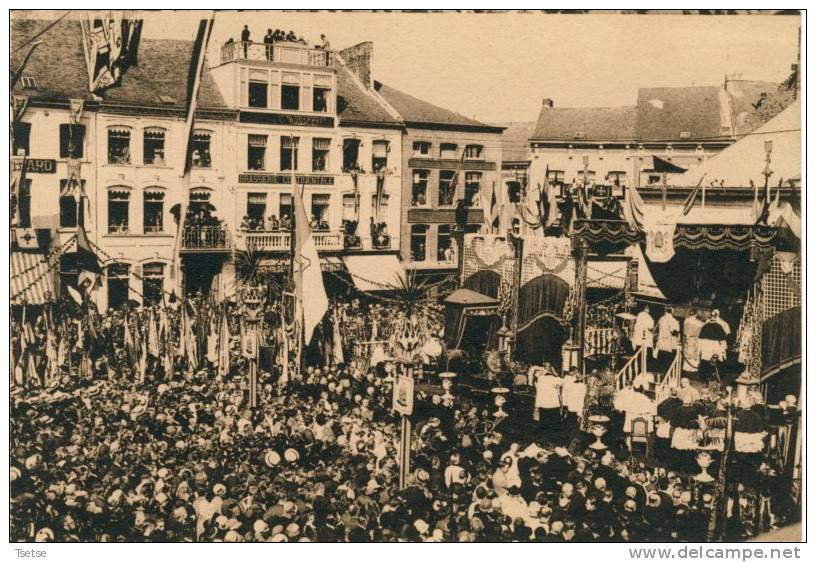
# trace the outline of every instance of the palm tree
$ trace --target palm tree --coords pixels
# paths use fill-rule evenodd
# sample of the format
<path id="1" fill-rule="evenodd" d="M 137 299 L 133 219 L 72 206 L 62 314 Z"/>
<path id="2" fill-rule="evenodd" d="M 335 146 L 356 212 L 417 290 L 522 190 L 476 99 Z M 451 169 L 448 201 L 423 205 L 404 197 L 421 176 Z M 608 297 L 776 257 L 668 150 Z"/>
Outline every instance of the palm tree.
<path id="1" fill-rule="evenodd" d="M 265 280 L 265 276 L 262 267 L 262 258 L 261 253 L 251 247 L 246 250 L 240 250 L 235 253 L 235 263 L 236 275 L 241 284 L 247 286 L 260 286 Z"/>
<path id="2" fill-rule="evenodd" d="M 427 280 L 417 278 L 415 271 L 411 270 L 404 276 L 398 276 L 397 280 L 398 282 L 395 288 L 396 296 L 399 301 L 404 312 L 409 316 L 415 312 L 426 300 L 427 296 L 428 286 Z"/>

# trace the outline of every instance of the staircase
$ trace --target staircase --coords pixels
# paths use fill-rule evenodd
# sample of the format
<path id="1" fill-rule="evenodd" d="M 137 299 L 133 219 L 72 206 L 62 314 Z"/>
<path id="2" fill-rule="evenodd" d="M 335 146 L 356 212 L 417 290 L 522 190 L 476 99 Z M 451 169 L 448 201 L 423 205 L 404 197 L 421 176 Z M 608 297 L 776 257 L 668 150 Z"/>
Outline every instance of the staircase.
<path id="1" fill-rule="evenodd" d="M 672 388 L 679 388 L 680 381 L 682 374 L 682 353 L 678 351 L 665 373 L 653 373 L 655 376 L 655 399 L 658 404 L 666 399 L 670 394 Z M 641 347 L 635 353 L 617 373 L 615 379 L 615 387 L 617 391 L 621 390 L 641 374 L 647 371 L 647 348 Z"/>

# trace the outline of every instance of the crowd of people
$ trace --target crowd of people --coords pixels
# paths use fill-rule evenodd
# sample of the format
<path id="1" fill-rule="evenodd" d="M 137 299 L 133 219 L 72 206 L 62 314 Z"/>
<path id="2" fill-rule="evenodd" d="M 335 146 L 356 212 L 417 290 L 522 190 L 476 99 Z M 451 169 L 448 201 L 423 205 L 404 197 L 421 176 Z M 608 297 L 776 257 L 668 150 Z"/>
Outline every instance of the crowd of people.
<path id="1" fill-rule="evenodd" d="M 349 299 L 332 301 L 328 315 L 345 343 L 342 356 L 291 371 L 283 382 L 277 369 L 259 371 L 257 409 L 249 409 L 247 363 L 242 353 L 237 302 L 215 303 L 202 297 L 172 304 L 164 312 L 173 339 L 190 323 L 209 327 L 217 314 L 227 318 L 231 343 L 229 369 L 221 371 L 217 353 L 203 352 L 195 367 L 181 360 L 169 367 L 133 362 L 125 346 L 124 327 L 159 314 L 156 310 L 115 311 L 98 317 L 91 330 L 76 306 L 55 306 L 49 319 L 31 322 L 34 347 L 47 348 L 48 322 L 68 327 L 74 360 L 65 362 L 56 383 L 13 391 L 10 416 L 11 541 L 260 541 L 264 542 L 327 541 L 476 541 L 703 541 L 721 512 L 726 537 L 737 540 L 755 531 L 755 505 L 763 505 L 769 525 L 786 516 L 784 481 L 754 451 L 732 462 L 758 468 L 736 474 L 721 503 L 715 483 L 694 479 L 693 463 L 679 464 L 658 444 L 656 458 L 632 458 L 614 414 L 603 451 L 589 446 L 595 439 L 581 420 L 593 413 L 580 404 L 597 396 L 598 372 L 585 379 L 573 372 L 562 378 L 551 368 L 531 373 L 531 383 L 542 391 L 532 410 L 512 408 L 499 416 L 493 403 L 456 386 L 444 396 L 434 383 L 419 385 L 412 416 L 411 459 L 404 486 L 400 486 L 398 417 L 391 411 L 392 389 L 402 355 L 422 358 L 431 367 L 442 350 L 443 323 L 439 305 L 424 303 L 409 314 L 394 304 Z M 717 418 L 724 405 L 720 397 L 705 397 L 684 389 L 656 407 L 655 423 L 691 431 L 694 421 Z M 757 402 L 745 405 L 744 423 L 757 425 Z M 615 398 L 619 415 L 626 416 L 625 395 Z M 18 323 L 11 334 L 24 331 Z"/>

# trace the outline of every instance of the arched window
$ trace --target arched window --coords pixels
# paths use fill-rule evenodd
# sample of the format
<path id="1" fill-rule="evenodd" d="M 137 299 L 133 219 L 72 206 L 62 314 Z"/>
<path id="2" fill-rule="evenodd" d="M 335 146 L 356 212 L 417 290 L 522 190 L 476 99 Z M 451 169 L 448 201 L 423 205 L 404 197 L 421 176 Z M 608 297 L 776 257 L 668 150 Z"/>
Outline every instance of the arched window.
<path id="1" fill-rule="evenodd" d="M 157 127 L 152 127 L 144 129 L 143 138 L 143 159 L 144 165 L 164 166 L 166 162 L 165 145 L 165 130 Z"/>
<path id="2" fill-rule="evenodd" d="M 108 296 L 108 308 L 117 308 L 126 303 L 129 297 L 129 287 L 130 265 L 126 263 L 118 262 L 110 263 L 106 268 L 106 272 Z"/>
<path id="3" fill-rule="evenodd" d="M 164 205 L 165 195 L 163 191 L 154 189 L 144 191 L 143 202 L 143 223 L 144 233 L 160 233 L 164 231 Z"/>
<path id="4" fill-rule="evenodd" d="M 131 153 L 130 149 L 131 131 L 129 127 L 111 127 L 108 131 L 108 163 L 122 165 L 131 163 Z"/>
<path id="5" fill-rule="evenodd" d="M 143 305 L 153 305 L 163 303 L 163 298 L 164 264 L 157 262 L 145 263 L 142 269 L 143 287 Z"/>
<path id="6" fill-rule="evenodd" d="M 108 232 L 112 234 L 123 234 L 129 232 L 129 212 L 130 190 L 119 188 L 113 188 L 108 191 Z"/>

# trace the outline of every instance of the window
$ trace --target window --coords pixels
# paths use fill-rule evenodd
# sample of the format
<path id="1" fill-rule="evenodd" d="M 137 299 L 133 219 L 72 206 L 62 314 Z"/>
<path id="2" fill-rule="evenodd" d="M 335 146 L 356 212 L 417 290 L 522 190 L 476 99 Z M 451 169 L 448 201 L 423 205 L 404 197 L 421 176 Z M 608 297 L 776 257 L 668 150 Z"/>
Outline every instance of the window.
<path id="1" fill-rule="evenodd" d="M 478 160 L 483 158 L 483 147 L 480 145 L 467 145 L 464 152 L 464 158 L 471 160 Z"/>
<path id="2" fill-rule="evenodd" d="M 428 202 L 427 197 L 428 183 L 430 172 L 427 170 L 415 170 L 413 173 L 412 196 L 411 205 L 413 207 L 425 206 Z"/>
<path id="3" fill-rule="evenodd" d="M 144 265 L 142 274 L 143 282 L 143 304 L 147 306 L 159 304 L 163 302 L 163 288 L 164 264 L 153 262 Z"/>
<path id="4" fill-rule="evenodd" d="M 562 170 L 547 170 L 547 180 L 551 183 L 555 185 L 563 184 L 565 181 L 565 172 Z"/>
<path id="5" fill-rule="evenodd" d="M 14 155 L 20 156 L 22 155 L 30 155 L 30 139 L 31 123 L 15 122 L 13 125 L 13 133 L 14 137 L 13 148 Z"/>
<path id="6" fill-rule="evenodd" d="M 389 145 L 388 141 L 379 140 L 372 143 L 372 171 L 376 173 L 382 169 L 387 167 L 388 163 L 388 159 Z"/>
<path id="7" fill-rule="evenodd" d="M 612 182 L 614 186 L 618 186 L 626 184 L 627 178 L 627 172 L 623 171 L 611 171 L 607 173 L 606 180 Z"/>
<path id="8" fill-rule="evenodd" d="M 145 165 L 152 165 L 161 166 L 165 165 L 165 134 L 164 130 L 158 129 L 146 129 L 144 132 L 144 149 L 143 160 Z"/>
<path id="9" fill-rule="evenodd" d="M 286 136 L 281 137 L 280 160 L 280 170 L 298 170 L 298 163 L 297 152 L 299 141 L 299 137 Z"/>
<path id="10" fill-rule="evenodd" d="M 117 129 L 108 131 L 108 164 L 130 164 L 131 160 L 130 153 L 130 130 Z"/>
<path id="11" fill-rule="evenodd" d="M 67 289 L 69 286 L 77 289 L 79 272 L 77 265 L 75 255 L 71 254 L 64 254 L 60 256 L 59 263 L 60 285 L 61 285 L 60 292 L 62 297 L 71 300 L 70 294 Z"/>
<path id="12" fill-rule="evenodd" d="M 250 227 L 254 227 L 263 226 L 264 222 L 264 217 L 266 213 L 266 193 L 247 193 L 247 201 L 246 214 L 249 219 Z"/>
<path id="13" fill-rule="evenodd" d="M 329 230 L 328 219 L 328 212 L 330 204 L 330 194 L 312 194 L 311 203 L 311 209 L 312 217 L 310 227 L 314 230 Z"/>
<path id="14" fill-rule="evenodd" d="M 192 152 L 191 154 L 192 166 L 198 168 L 209 168 L 212 166 L 211 151 L 211 133 L 204 131 L 197 131 L 193 133 L 192 142 Z"/>
<path id="15" fill-rule="evenodd" d="M 596 174 L 595 170 L 587 170 L 585 179 L 584 174 L 584 170 L 578 170 L 577 175 L 578 181 L 582 183 L 586 180 L 586 183 L 591 184 L 595 182 Z"/>
<path id="16" fill-rule="evenodd" d="M 649 174 L 647 180 L 647 184 L 653 186 L 658 185 L 662 183 L 662 176 L 659 174 Z"/>
<path id="17" fill-rule="evenodd" d="M 389 204 L 389 200 L 390 196 L 388 193 L 382 193 L 379 200 L 379 214 L 377 208 L 377 203 L 378 203 L 376 194 L 371 194 L 371 216 L 378 220 L 387 210 Z"/>
<path id="18" fill-rule="evenodd" d="M 426 157 L 430 155 L 431 143 L 423 141 L 414 141 L 413 144 L 413 157 Z"/>
<path id="19" fill-rule="evenodd" d="M 343 172 L 359 171 L 359 150 L 361 141 L 359 139 L 351 138 L 343 139 Z"/>
<path id="20" fill-rule="evenodd" d="M 457 159 L 457 151 L 458 145 L 451 143 L 441 143 L 440 146 L 440 159 Z"/>
<path id="21" fill-rule="evenodd" d="M 248 135 L 248 170 L 265 170 L 265 158 L 267 139 L 267 135 Z"/>
<path id="22" fill-rule="evenodd" d="M 453 263 L 455 258 L 453 251 L 453 245 L 450 225 L 438 225 L 437 242 L 437 261 L 445 263 Z"/>
<path id="23" fill-rule="evenodd" d="M 313 102 L 312 107 L 314 112 L 329 112 L 329 98 L 331 91 L 329 88 L 314 87 L 313 92 Z"/>
<path id="24" fill-rule="evenodd" d="M 265 108 L 268 106 L 268 86 L 267 82 L 251 81 L 248 84 L 248 99 L 250 107 Z"/>
<path id="25" fill-rule="evenodd" d="M 279 200 L 279 216 L 283 224 L 287 224 L 291 227 L 293 216 L 293 202 L 291 194 L 281 194 Z"/>
<path id="26" fill-rule="evenodd" d="M 467 172 L 465 176 L 465 199 L 466 205 L 476 207 L 480 206 L 480 191 L 482 174 L 479 172 Z"/>
<path id="27" fill-rule="evenodd" d="M 164 193 L 159 191 L 146 191 L 144 194 L 143 209 L 143 229 L 144 233 L 159 233 L 163 232 Z"/>
<path id="28" fill-rule="evenodd" d="M 82 188 L 74 182 L 69 183 L 69 180 L 60 180 L 60 196 L 59 200 L 60 210 L 60 228 L 76 228 L 78 223 L 84 227 L 84 206 L 79 198 L 80 193 L 84 193 L 84 188 L 85 180 L 81 180 Z"/>
<path id="29" fill-rule="evenodd" d="M 342 198 L 342 221 L 357 221 L 357 196 L 354 194 L 344 194 Z"/>
<path id="30" fill-rule="evenodd" d="M 410 250 L 411 252 L 411 260 L 417 262 L 422 262 L 426 260 L 426 252 L 428 225 L 423 225 L 415 224 L 411 226 Z"/>
<path id="31" fill-rule="evenodd" d="M 108 294 L 108 308 L 118 308 L 128 301 L 129 293 L 129 282 L 130 266 L 125 263 L 111 263 L 106 269 L 107 286 Z"/>
<path id="32" fill-rule="evenodd" d="M 312 155 L 312 171 L 317 172 L 325 172 L 328 168 L 328 161 L 331 139 L 319 138 L 313 138 Z"/>
<path id="33" fill-rule="evenodd" d="M 19 200 L 17 203 L 17 220 L 16 225 L 20 227 L 31 227 L 31 179 L 27 179 L 22 181 L 19 187 Z"/>
<path id="34" fill-rule="evenodd" d="M 441 170 L 439 173 L 439 185 L 438 206 L 452 206 L 454 203 L 455 195 L 455 191 L 454 179 L 457 172 L 450 170 Z"/>
<path id="35" fill-rule="evenodd" d="M 296 85 L 283 84 L 281 90 L 281 108 L 285 110 L 300 110 L 300 87 Z"/>
<path id="36" fill-rule="evenodd" d="M 113 234 L 118 233 L 127 233 L 129 230 L 129 199 L 130 193 L 126 191 L 108 191 L 108 232 Z"/>
<path id="37" fill-rule="evenodd" d="M 83 158 L 85 129 L 85 125 L 80 125 L 60 124 L 60 158 Z"/>
<path id="38" fill-rule="evenodd" d="M 510 203 L 521 203 L 521 183 L 518 181 L 507 181 L 506 186 L 508 195 L 508 199 Z"/>

